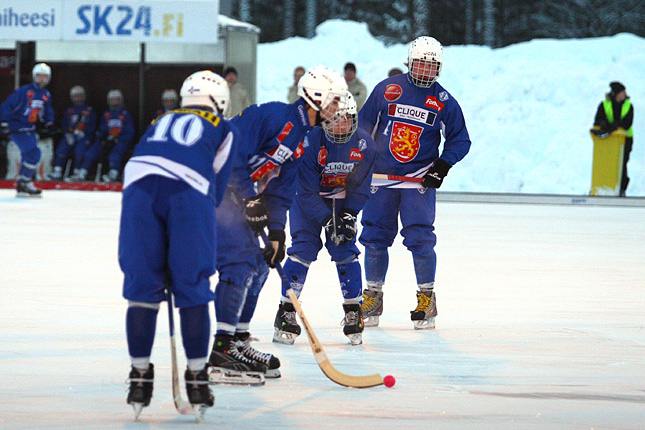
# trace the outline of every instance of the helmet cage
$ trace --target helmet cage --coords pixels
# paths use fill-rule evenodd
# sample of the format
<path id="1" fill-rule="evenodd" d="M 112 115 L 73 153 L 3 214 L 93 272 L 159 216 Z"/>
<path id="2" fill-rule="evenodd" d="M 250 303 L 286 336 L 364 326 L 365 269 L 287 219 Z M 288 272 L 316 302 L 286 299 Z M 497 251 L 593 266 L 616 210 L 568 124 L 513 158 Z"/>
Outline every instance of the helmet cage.
<path id="1" fill-rule="evenodd" d="M 442 44 L 432 37 L 423 36 L 414 40 L 409 48 L 408 57 L 409 76 L 414 84 L 419 87 L 428 88 L 439 78 L 442 66 L 443 50 Z"/>
<path id="2" fill-rule="evenodd" d="M 336 143 L 341 144 L 349 141 L 357 129 L 358 120 L 357 113 L 357 105 L 351 93 L 347 92 L 346 99 L 347 99 L 346 106 L 338 111 L 334 118 L 323 122 L 322 127 L 329 139 Z"/>
<path id="3" fill-rule="evenodd" d="M 86 99 L 86 94 L 85 90 L 82 86 L 78 85 L 76 85 L 70 89 L 70 98 L 73 104 L 76 105 L 82 105 L 85 103 Z"/>

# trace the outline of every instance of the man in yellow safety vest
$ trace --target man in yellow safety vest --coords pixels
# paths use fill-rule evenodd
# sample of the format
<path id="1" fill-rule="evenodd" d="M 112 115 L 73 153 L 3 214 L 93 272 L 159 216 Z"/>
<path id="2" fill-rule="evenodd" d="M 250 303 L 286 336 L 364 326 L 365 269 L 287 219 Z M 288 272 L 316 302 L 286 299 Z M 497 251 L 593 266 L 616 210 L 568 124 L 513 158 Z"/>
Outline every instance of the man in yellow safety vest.
<path id="1" fill-rule="evenodd" d="M 615 81 L 609 84 L 611 91 L 606 94 L 606 98 L 602 101 L 598 107 L 595 118 L 594 125 L 600 127 L 595 133 L 600 137 L 605 137 L 618 128 L 623 128 L 626 133 L 623 162 L 622 177 L 622 181 L 620 187 L 620 196 L 625 196 L 625 192 L 629 182 L 629 178 L 627 174 L 627 165 L 632 147 L 633 141 L 633 130 L 632 126 L 634 114 L 634 109 L 630 99 L 626 92 L 625 86 L 619 82 Z"/>

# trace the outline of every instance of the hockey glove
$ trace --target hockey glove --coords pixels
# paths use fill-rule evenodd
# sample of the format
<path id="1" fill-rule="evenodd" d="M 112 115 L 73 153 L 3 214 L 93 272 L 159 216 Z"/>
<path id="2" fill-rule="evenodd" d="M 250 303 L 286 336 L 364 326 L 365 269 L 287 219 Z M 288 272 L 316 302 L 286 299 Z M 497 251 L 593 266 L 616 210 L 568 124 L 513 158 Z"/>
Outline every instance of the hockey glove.
<path id="1" fill-rule="evenodd" d="M 609 136 L 611 132 L 603 129 L 595 128 L 590 130 L 594 135 L 600 138 L 605 138 Z"/>
<path id="2" fill-rule="evenodd" d="M 431 165 L 429 170 L 423 178 L 422 186 L 426 188 L 439 188 L 442 183 L 444 178 L 447 176 L 448 172 L 452 166 L 448 163 L 441 159 L 438 159 Z"/>
<path id="3" fill-rule="evenodd" d="M 265 247 L 262 251 L 263 256 L 268 265 L 273 268 L 283 260 L 285 256 L 285 248 L 286 250 L 285 242 L 286 238 L 284 230 L 269 230 L 268 238 L 272 246 Z"/>
<path id="4" fill-rule="evenodd" d="M 9 126 L 7 122 L 1 122 L 0 125 L 0 136 L 6 136 L 10 134 L 10 131 Z"/>
<path id="5" fill-rule="evenodd" d="M 245 219 L 253 231 L 258 235 L 268 224 L 268 211 L 263 201 L 262 196 L 259 194 L 255 196 L 244 200 L 245 208 Z"/>
<path id="6" fill-rule="evenodd" d="M 343 209 L 340 214 L 337 224 L 338 245 L 343 245 L 351 242 L 354 238 L 356 234 L 357 213 L 351 210 Z"/>

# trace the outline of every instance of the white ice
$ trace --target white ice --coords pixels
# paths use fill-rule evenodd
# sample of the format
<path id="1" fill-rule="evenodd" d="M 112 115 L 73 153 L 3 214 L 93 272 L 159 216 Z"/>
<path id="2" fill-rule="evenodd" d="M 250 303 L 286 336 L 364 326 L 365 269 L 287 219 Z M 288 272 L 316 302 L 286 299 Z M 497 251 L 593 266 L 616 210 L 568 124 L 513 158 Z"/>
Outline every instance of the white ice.
<path id="1" fill-rule="evenodd" d="M 365 330 L 363 346 L 350 347 L 342 332 L 341 296 L 335 269 L 325 253 L 313 264 L 301 300 L 305 311 L 334 366 L 350 375 L 393 374 L 398 381 L 391 390 L 382 386 L 360 390 L 334 385 L 319 370 L 303 333 L 292 347 L 271 343 L 280 286 L 273 272 L 263 292 L 252 326 L 258 349 L 276 354 L 282 360 L 282 379 L 268 381 L 264 387 L 214 387 L 216 406 L 207 412 L 204 428 L 241 429 L 319 428 L 546 429 L 642 429 L 645 422 L 645 233 L 645 208 L 578 205 L 536 205 L 438 202 L 437 224 L 439 262 L 436 286 L 439 314 L 435 331 L 414 331 L 408 313 L 416 304 L 411 257 L 398 240 L 390 251 L 390 268 L 385 289 L 385 309 L 379 328 Z M 139 422 L 134 422 L 132 410 L 125 402 L 129 361 L 125 338 L 125 300 L 121 298 L 122 275 L 117 264 L 117 242 L 121 194 L 108 192 L 48 191 L 42 199 L 17 199 L 13 190 L 0 190 L 0 429 L 158 429 L 195 428 L 194 418 L 177 415 L 172 402 L 167 313 L 162 306 L 152 360 L 157 365 L 153 404 L 143 410 Z"/>

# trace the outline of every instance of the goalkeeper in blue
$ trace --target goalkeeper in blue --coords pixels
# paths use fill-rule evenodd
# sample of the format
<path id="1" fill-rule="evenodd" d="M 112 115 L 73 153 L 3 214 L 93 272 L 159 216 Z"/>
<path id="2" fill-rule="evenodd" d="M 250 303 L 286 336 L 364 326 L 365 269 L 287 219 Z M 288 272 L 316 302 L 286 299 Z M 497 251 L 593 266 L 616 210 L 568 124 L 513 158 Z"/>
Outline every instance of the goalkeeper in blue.
<path id="1" fill-rule="evenodd" d="M 337 122 L 316 127 L 305 138 L 305 152 L 298 174 L 296 199 L 289 212 L 291 247 L 287 250 L 288 258 L 284 266 L 284 271 L 289 282 L 282 285 L 282 296 L 274 325 L 274 342 L 293 344 L 301 330 L 296 320 L 294 307 L 286 292 L 291 287 L 296 295 L 300 296 L 310 266 L 322 248 L 321 230 L 324 230 L 324 245 L 336 266 L 343 299 L 343 308 L 345 315 L 342 321 L 343 331 L 353 345 L 362 344 L 363 320 L 361 313 L 362 293 L 362 273 L 358 257 L 360 253 L 356 245 L 356 229 L 357 217 L 368 199 L 372 167 L 375 155 L 375 145 L 368 133 L 357 128 L 358 121 L 356 102 L 348 92 L 348 103 Z"/>

